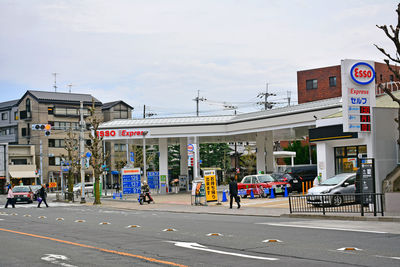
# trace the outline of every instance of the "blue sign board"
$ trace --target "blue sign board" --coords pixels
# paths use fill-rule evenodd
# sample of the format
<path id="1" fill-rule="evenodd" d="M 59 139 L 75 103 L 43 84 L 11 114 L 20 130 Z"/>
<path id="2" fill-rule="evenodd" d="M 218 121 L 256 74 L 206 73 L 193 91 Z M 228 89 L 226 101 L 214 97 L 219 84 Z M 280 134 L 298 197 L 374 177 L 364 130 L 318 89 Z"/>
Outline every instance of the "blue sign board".
<path id="1" fill-rule="evenodd" d="M 139 194 L 141 191 L 141 177 L 140 172 L 136 173 L 123 173 L 126 171 L 122 171 L 122 193 L 125 194 Z"/>
<path id="2" fill-rule="evenodd" d="M 159 172 L 157 171 L 153 172 L 147 172 L 147 176 L 148 184 L 151 189 L 159 189 Z"/>
<path id="3" fill-rule="evenodd" d="M 134 152 L 130 152 L 130 161 L 133 162 L 134 162 Z"/>
<path id="4" fill-rule="evenodd" d="M 87 152 L 86 155 L 86 157 L 91 157 L 91 153 L 89 152 Z"/>

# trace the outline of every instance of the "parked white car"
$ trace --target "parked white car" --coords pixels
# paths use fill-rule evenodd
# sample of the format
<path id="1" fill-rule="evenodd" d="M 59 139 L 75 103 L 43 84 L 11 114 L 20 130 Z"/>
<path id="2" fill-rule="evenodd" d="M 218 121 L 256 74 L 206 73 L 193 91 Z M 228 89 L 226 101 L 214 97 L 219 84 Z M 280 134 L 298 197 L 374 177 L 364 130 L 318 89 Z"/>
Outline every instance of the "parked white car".
<path id="1" fill-rule="evenodd" d="M 312 188 L 308 190 L 307 196 L 307 203 L 317 206 L 318 205 L 326 205 L 339 206 L 345 203 L 355 202 L 355 192 L 356 190 L 355 185 L 356 173 L 343 173 L 332 177 L 326 180 L 319 185 Z"/>
<path id="2" fill-rule="evenodd" d="M 92 193 L 93 195 L 94 189 L 94 184 L 89 182 L 86 182 L 85 185 L 85 194 Z M 81 183 L 78 183 L 74 185 L 73 190 L 74 193 L 80 195 L 81 193 Z"/>

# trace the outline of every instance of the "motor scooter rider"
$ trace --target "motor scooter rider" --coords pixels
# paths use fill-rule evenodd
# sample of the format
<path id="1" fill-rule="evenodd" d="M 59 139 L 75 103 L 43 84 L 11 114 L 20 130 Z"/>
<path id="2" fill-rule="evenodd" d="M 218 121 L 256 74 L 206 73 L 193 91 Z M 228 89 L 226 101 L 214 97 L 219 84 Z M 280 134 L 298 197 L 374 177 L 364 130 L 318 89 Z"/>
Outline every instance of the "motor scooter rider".
<path id="1" fill-rule="evenodd" d="M 146 181 L 144 181 L 142 187 L 141 187 L 143 195 L 144 193 L 144 197 L 143 201 L 146 202 L 146 197 L 148 197 L 149 201 L 153 201 L 153 200 L 150 194 L 150 188 Z"/>

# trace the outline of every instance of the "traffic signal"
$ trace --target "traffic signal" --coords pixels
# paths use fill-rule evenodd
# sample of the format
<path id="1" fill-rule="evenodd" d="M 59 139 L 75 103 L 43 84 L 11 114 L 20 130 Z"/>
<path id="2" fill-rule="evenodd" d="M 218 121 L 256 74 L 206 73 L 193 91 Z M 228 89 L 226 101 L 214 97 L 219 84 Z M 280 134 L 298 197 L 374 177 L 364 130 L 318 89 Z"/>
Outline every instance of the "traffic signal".
<path id="1" fill-rule="evenodd" d="M 33 124 L 32 126 L 32 130 L 38 130 L 45 131 L 45 136 L 49 136 L 51 133 L 51 125 L 49 124 Z"/>

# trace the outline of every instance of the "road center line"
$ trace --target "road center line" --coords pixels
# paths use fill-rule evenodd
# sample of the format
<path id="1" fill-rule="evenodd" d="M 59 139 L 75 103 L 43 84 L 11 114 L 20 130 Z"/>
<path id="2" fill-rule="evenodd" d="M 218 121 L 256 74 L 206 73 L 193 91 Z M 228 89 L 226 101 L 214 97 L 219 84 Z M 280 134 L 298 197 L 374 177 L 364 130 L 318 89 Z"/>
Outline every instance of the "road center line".
<path id="1" fill-rule="evenodd" d="M 293 225 L 287 224 L 269 223 L 254 223 L 257 224 L 275 226 L 287 227 L 302 228 L 318 229 L 329 230 L 348 231 L 358 232 L 375 233 L 382 234 L 386 234 L 387 232 L 378 231 L 368 230 L 351 229 L 345 228 L 324 227 L 315 226 L 303 225 Z"/>
<path id="2" fill-rule="evenodd" d="M 106 249 L 78 243 L 49 237 L 33 234 L 16 231 L 2 228 L 0 228 L 0 231 L 8 232 L 17 234 L 22 235 L 39 238 L 43 239 L 71 245 L 97 250 L 109 253 L 125 256 L 136 258 L 144 260 L 151 262 L 180 267 L 188 267 L 188 266 L 172 262 L 157 259 L 129 253 L 113 250 Z"/>

